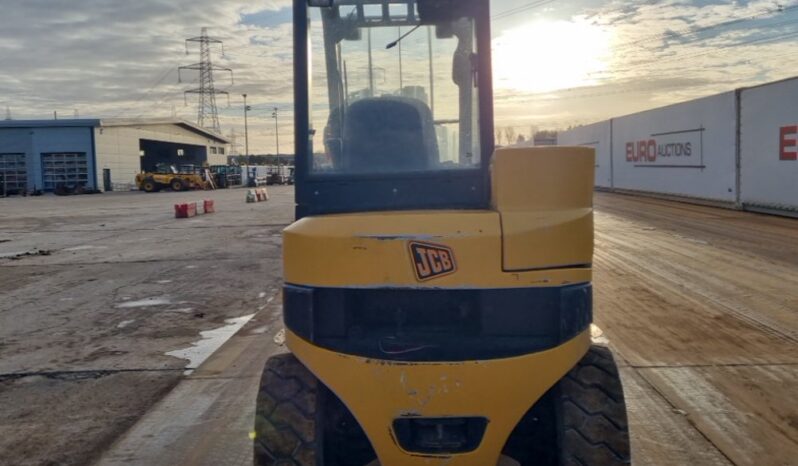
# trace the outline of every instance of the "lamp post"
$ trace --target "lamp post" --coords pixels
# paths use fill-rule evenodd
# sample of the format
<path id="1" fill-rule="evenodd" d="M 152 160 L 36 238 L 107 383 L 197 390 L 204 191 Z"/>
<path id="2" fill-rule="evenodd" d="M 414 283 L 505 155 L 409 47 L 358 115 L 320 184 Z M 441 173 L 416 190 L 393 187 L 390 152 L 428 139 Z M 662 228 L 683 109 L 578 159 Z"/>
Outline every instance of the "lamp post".
<path id="1" fill-rule="evenodd" d="M 247 97 L 247 94 L 242 94 L 244 101 L 244 112 L 245 134 L 245 155 L 247 159 L 247 163 L 250 164 L 248 144 L 248 123 L 247 116 L 249 110 L 250 112 L 251 107 L 247 105 L 246 101 Z"/>
<path id="2" fill-rule="evenodd" d="M 280 165 L 279 141 L 278 120 L 278 109 L 277 107 L 273 107 L 273 111 L 272 116 L 274 118 L 275 124 L 276 149 L 277 163 L 279 167 Z"/>

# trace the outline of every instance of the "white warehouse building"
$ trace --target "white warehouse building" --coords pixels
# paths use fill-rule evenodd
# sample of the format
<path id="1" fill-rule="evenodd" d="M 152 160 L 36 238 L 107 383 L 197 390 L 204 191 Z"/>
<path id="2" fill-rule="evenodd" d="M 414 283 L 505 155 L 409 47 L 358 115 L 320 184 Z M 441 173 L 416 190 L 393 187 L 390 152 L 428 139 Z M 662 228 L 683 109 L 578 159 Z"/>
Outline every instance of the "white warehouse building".
<path id="1" fill-rule="evenodd" d="M 157 163 L 177 165 L 224 165 L 227 161 L 229 140 L 214 132 L 187 121 L 174 119 L 67 119 L 63 120 L 12 120 L 0 121 L 0 182 L 9 193 L 38 190 L 54 191 L 58 185 L 72 186 L 81 185 L 86 188 L 104 191 L 132 189 L 136 174 L 144 170 L 154 170 Z"/>

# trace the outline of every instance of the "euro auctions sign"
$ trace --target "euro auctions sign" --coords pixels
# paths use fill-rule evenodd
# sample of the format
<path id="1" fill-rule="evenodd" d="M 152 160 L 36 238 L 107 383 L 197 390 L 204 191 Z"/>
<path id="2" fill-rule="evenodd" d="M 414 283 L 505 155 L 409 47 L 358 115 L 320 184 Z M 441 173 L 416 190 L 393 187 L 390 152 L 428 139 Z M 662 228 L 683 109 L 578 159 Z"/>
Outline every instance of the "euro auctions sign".
<path id="1" fill-rule="evenodd" d="M 644 167 L 649 166 L 678 168 L 679 167 L 703 167 L 703 134 L 704 128 L 652 134 L 648 137 L 635 141 L 627 142 L 625 146 L 626 162 L 635 163 L 635 167 Z"/>
<path id="2" fill-rule="evenodd" d="M 798 160 L 798 125 L 791 125 L 789 126 L 784 126 L 780 128 L 779 147 L 779 160 L 790 161 L 794 161 Z"/>

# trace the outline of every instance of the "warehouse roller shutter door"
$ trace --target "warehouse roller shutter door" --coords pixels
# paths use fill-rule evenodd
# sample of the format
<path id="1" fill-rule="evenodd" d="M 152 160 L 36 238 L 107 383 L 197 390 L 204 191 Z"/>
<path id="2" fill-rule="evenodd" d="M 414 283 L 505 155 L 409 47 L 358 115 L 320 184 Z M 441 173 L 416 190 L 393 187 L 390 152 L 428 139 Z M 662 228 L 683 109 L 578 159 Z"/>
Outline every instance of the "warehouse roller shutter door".
<path id="1" fill-rule="evenodd" d="M 75 153 L 46 153 L 42 154 L 42 163 L 43 189 L 46 191 L 53 191 L 57 186 L 61 185 L 69 187 L 82 186 L 86 187 L 89 181 L 87 157 L 85 153 L 73 152 Z"/>
<path id="2" fill-rule="evenodd" d="M 25 153 L 0 153 L 0 194 L 4 192 L 10 194 L 14 194 L 26 191 L 27 187 L 27 174 Z"/>

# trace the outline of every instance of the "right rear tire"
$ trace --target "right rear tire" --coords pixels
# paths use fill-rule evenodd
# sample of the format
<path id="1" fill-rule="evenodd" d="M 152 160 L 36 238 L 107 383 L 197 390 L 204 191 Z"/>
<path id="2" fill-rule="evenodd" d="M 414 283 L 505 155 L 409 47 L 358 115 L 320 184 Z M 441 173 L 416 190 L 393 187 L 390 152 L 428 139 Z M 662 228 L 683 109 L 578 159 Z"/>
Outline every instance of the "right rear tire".
<path id="1" fill-rule="evenodd" d="M 558 383 L 559 393 L 556 403 L 559 411 L 558 428 L 560 435 L 561 464 L 571 466 L 616 465 L 631 464 L 627 417 L 622 386 L 619 374 L 610 350 L 603 346 L 593 345 L 583 359 Z"/>
<path id="2" fill-rule="evenodd" d="M 617 466 L 630 464 L 630 449 L 626 411 L 621 381 L 610 350 L 606 346 L 593 345 L 580 361 L 526 413 L 509 438 L 503 452 L 521 466 Z"/>

